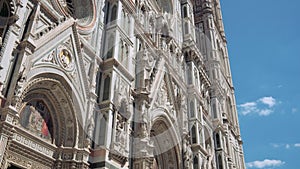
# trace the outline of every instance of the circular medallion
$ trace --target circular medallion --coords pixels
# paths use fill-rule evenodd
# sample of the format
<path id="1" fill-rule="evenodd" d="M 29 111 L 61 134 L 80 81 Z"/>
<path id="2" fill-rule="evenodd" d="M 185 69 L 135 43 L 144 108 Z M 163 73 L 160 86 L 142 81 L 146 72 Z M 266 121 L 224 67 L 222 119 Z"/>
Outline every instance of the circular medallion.
<path id="1" fill-rule="evenodd" d="M 58 55 L 58 59 L 60 63 L 63 68 L 68 70 L 72 70 L 74 66 L 73 61 L 73 59 L 70 51 L 64 48 L 60 50 Z"/>

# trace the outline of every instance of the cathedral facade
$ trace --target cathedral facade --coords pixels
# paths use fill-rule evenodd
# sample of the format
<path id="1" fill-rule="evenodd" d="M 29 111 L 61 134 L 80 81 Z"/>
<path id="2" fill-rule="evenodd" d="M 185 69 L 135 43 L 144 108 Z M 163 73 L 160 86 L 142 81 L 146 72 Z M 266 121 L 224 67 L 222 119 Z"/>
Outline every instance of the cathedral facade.
<path id="1" fill-rule="evenodd" d="M 0 169 L 9 169 L 124 169 L 245 169 L 243 152 L 230 67 L 220 5 L 220 0 L 6 0 L 0 0 L 0 7 Z"/>

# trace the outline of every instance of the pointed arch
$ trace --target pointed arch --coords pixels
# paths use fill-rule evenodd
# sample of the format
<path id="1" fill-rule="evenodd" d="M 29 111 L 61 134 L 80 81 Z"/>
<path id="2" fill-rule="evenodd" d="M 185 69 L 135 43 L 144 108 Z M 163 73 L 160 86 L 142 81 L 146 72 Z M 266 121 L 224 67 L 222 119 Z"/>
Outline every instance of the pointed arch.
<path id="1" fill-rule="evenodd" d="M 53 131 L 54 135 L 56 135 L 53 139 L 53 143 L 57 146 L 72 147 L 76 146 L 83 147 L 84 138 L 83 129 L 83 118 L 82 118 L 79 98 L 76 97 L 72 88 L 66 80 L 61 76 L 55 74 L 49 73 L 43 73 L 45 74 L 40 74 L 28 79 L 28 83 L 21 95 L 20 101 L 17 105 L 20 114 L 28 104 L 32 102 L 32 100 L 43 101 L 49 109 L 49 113 L 53 123 Z"/>
<path id="2" fill-rule="evenodd" d="M 151 134 L 150 132 L 151 139 L 154 143 L 154 155 L 156 163 L 155 165 L 159 167 L 160 168 L 168 168 L 179 169 L 180 165 L 179 162 L 180 156 L 180 149 L 178 145 L 178 141 L 175 135 L 176 135 L 172 125 L 167 121 L 165 117 L 161 116 L 155 119 L 151 129 Z"/>
<path id="3" fill-rule="evenodd" d="M 174 123 L 168 115 L 168 113 L 165 109 L 157 108 L 159 109 L 154 109 L 150 114 L 150 138 L 154 143 L 154 154 L 159 168 L 168 168 L 179 169 L 180 167 L 180 163 L 181 155 L 180 157 L 181 141 L 182 141 L 178 129 L 175 128 Z M 171 160 L 167 159 L 170 157 Z"/>

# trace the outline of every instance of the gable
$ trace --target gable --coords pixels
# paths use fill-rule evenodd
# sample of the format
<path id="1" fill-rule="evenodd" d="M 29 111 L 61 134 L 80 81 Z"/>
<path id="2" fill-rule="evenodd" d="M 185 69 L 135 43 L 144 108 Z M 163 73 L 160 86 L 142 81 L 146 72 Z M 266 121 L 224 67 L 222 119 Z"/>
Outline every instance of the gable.
<path id="1" fill-rule="evenodd" d="M 63 77 L 68 83 L 72 89 L 72 96 L 78 100 L 78 103 L 81 108 L 81 112 L 86 112 L 87 107 L 85 107 L 89 93 L 89 85 L 87 75 L 84 68 L 84 62 L 82 58 L 82 55 L 79 44 L 79 40 L 76 33 L 76 27 L 70 24 L 69 27 L 62 31 L 52 35 L 51 38 L 47 39 L 41 43 L 39 45 L 33 55 L 28 58 L 31 60 L 31 64 L 27 79 L 33 78 L 39 74 L 44 73 L 51 73 L 59 75 Z"/>
<path id="2" fill-rule="evenodd" d="M 152 95 L 152 102 L 149 110 L 153 110 L 158 108 L 162 109 L 167 110 L 169 116 L 172 117 L 171 119 L 175 120 L 177 117 L 180 110 L 180 106 L 177 105 L 177 100 L 179 99 L 176 90 L 179 90 L 178 86 L 176 86 L 172 79 L 172 78 L 165 70 L 164 72 L 159 78 L 161 79 L 158 81 L 158 85 L 154 85 L 157 86 L 151 91 L 150 98 Z"/>

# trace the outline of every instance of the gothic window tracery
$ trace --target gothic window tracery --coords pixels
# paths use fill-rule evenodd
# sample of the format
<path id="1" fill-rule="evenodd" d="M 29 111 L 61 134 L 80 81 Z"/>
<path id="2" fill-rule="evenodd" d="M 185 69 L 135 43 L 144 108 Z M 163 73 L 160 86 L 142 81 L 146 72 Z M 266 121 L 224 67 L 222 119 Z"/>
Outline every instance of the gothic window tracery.
<path id="1" fill-rule="evenodd" d="M 111 24 L 111 22 L 115 21 L 117 19 L 118 15 L 118 8 L 117 4 L 109 2 L 107 2 L 107 10 L 106 14 L 107 13 L 105 21 L 106 24 Z"/>

